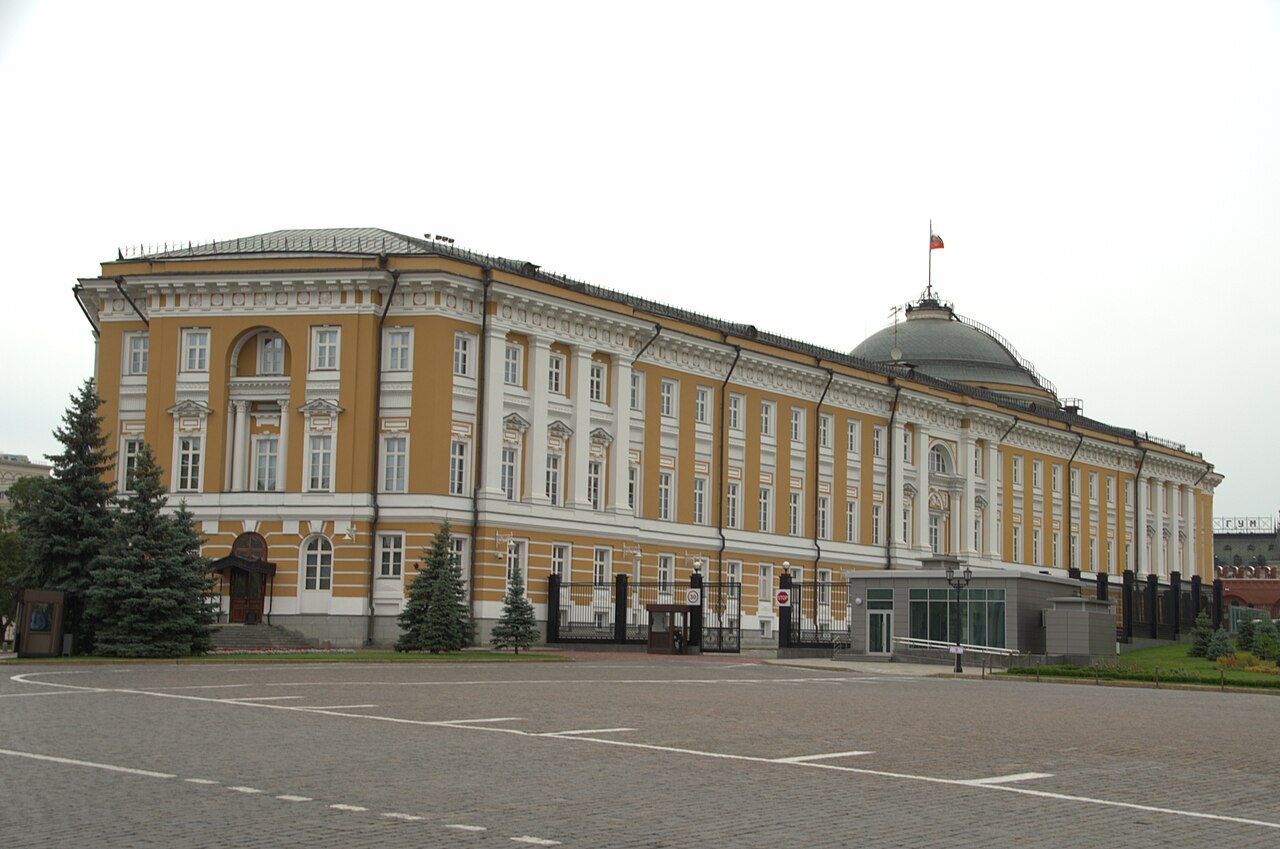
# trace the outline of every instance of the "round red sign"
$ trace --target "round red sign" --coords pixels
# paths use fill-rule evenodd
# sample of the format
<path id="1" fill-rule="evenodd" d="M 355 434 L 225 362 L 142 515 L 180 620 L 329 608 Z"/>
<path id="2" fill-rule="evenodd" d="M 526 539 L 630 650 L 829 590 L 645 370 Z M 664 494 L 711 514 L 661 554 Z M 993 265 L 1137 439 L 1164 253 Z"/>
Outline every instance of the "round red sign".
<path id="1" fill-rule="evenodd" d="M 779 606 L 789 606 L 790 594 L 788 590 L 781 589 L 776 592 L 776 601 Z"/>

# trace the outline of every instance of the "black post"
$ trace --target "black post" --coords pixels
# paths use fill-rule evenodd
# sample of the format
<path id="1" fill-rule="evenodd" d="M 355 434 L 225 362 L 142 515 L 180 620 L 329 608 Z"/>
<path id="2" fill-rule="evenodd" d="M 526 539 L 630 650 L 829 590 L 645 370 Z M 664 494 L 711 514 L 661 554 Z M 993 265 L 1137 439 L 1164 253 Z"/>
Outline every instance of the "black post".
<path id="1" fill-rule="evenodd" d="M 699 604 L 695 607 L 691 607 L 689 611 L 689 633 L 687 637 L 686 645 L 690 647 L 698 647 L 702 646 L 703 620 L 703 612 L 707 601 L 705 594 L 701 591 L 704 585 L 701 573 L 695 572 L 690 579 L 690 589 L 699 589 Z"/>
<path id="2" fill-rule="evenodd" d="M 1096 581 L 1096 599 L 1102 601 L 1107 601 L 1109 598 L 1109 578 L 1108 574 L 1104 572 L 1100 572 L 1097 576 Z"/>
<path id="3" fill-rule="evenodd" d="M 1081 580 L 1081 570 L 1077 567 L 1071 567 L 1068 571 L 1070 579 L 1075 580 Z"/>
<path id="4" fill-rule="evenodd" d="M 1222 627 L 1224 615 L 1224 584 L 1222 578 L 1215 578 L 1213 585 L 1213 600 L 1212 627 L 1216 630 Z"/>
<path id="5" fill-rule="evenodd" d="M 1154 574 L 1148 574 L 1146 585 L 1146 608 L 1148 616 L 1148 636 L 1152 639 L 1158 639 L 1158 630 L 1159 616 L 1158 603 L 1159 599 L 1158 592 L 1158 577 Z"/>
<path id="6" fill-rule="evenodd" d="M 620 644 L 626 643 L 627 620 L 626 622 L 628 589 L 628 582 L 626 573 L 615 574 L 614 590 L 615 594 L 614 603 L 614 642 Z"/>
<path id="7" fill-rule="evenodd" d="M 1175 641 L 1181 633 L 1181 573 L 1178 571 L 1171 571 L 1170 576 L 1171 609 L 1173 624 L 1173 630 Z"/>
<path id="8" fill-rule="evenodd" d="M 1191 581 L 1191 590 L 1192 620 L 1196 619 L 1205 608 L 1203 596 L 1203 584 L 1201 576 L 1197 575 L 1193 575 Z"/>
<path id="9" fill-rule="evenodd" d="M 1122 630 L 1124 639 L 1128 641 L 1132 640 L 1134 628 L 1134 607 L 1136 596 L 1135 588 L 1136 577 L 1133 571 L 1126 569 L 1122 577 Z"/>
<path id="10" fill-rule="evenodd" d="M 788 606 L 779 606 L 779 649 L 791 649 L 792 639 L 792 607 Z M 792 588 L 792 576 L 785 571 L 779 578 L 779 589 L 791 592 Z M 789 599 L 793 604 L 795 599 Z"/>
<path id="11" fill-rule="evenodd" d="M 559 641 L 559 612 L 560 606 L 559 602 L 561 578 L 558 574 L 552 573 L 548 577 L 546 639 L 547 643 L 555 643 Z"/>

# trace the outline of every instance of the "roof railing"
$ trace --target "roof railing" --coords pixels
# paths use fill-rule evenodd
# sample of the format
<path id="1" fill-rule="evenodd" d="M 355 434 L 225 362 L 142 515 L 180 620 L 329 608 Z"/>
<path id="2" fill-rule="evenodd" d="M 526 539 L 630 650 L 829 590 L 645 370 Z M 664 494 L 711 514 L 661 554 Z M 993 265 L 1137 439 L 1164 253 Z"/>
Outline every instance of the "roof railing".
<path id="1" fill-rule="evenodd" d="M 957 313 L 952 313 L 958 321 L 989 336 L 1006 349 L 1022 368 L 1029 372 L 1041 387 L 1051 393 L 1056 397 L 1058 393 L 1054 384 L 1038 372 L 1034 365 L 1019 353 L 1012 343 L 996 331 L 982 323 Z"/>

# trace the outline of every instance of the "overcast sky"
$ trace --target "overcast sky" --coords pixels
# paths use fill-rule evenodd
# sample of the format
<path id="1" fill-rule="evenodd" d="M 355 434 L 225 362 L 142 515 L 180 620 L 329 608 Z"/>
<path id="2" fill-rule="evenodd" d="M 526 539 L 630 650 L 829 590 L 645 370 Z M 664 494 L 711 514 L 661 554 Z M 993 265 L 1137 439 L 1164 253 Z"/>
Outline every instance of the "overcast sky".
<path id="1" fill-rule="evenodd" d="M 74 388 L 93 371 L 93 338 L 70 293 L 77 277 L 94 276 L 120 245 L 238 237 L 284 228 L 373 226 L 409 234 L 446 233 L 461 247 L 535 262 L 555 272 L 846 351 L 885 324 L 891 306 L 915 298 L 926 285 L 928 220 L 947 244 L 934 254 L 934 285 L 960 312 L 1000 331 L 1067 396 L 1083 397 L 1086 415 L 1188 444 L 1226 476 L 1215 501 L 1217 515 L 1276 515 L 1280 324 L 1280 4 L 1274 3 L 484 3 L 0 3 L 0 235 L 4 250 L 0 451 L 40 455 L 56 449 L 51 434 Z"/>

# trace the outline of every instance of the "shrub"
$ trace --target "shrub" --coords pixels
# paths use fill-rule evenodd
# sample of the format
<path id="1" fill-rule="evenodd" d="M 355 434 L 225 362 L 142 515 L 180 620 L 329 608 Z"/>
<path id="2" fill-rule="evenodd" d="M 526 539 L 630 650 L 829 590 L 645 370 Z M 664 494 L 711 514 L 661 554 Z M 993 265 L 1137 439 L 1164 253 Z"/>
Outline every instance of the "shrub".
<path id="1" fill-rule="evenodd" d="M 1191 646 L 1188 653 L 1192 657 L 1205 657 L 1208 645 L 1213 635 L 1213 632 L 1207 612 L 1201 611 L 1195 619 L 1195 623 L 1191 631 Z"/>
<path id="2" fill-rule="evenodd" d="M 1254 653 L 1258 658 L 1266 660 L 1275 660 L 1280 654 L 1280 647 L 1272 636 L 1268 634 L 1261 634 L 1256 637 L 1254 644 Z"/>
<path id="3" fill-rule="evenodd" d="M 1250 619 L 1240 622 L 1237 633 L 1236 645 L 1238 650 L 1248 652 L 1252 652 L 1254 647 L 1254 643 L 1256 636 L 1256 624 L 1254 620 Z"/>
<path id="4" fill-rule="evenodd" d="M 1210 640 L 1206 650 L 1206 658 L 1209 660 L 1216 660 L 1221 657 L 1234 655 L 1235 653 L 1225 632 L 1222 628 L 1219 628 Z"/>

